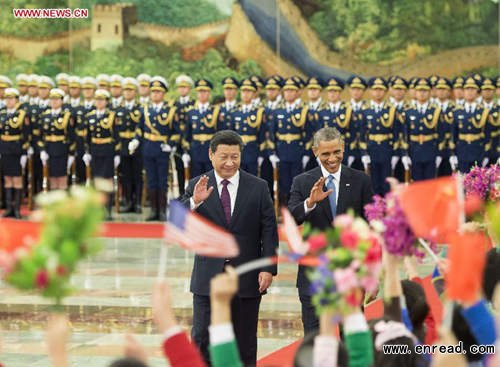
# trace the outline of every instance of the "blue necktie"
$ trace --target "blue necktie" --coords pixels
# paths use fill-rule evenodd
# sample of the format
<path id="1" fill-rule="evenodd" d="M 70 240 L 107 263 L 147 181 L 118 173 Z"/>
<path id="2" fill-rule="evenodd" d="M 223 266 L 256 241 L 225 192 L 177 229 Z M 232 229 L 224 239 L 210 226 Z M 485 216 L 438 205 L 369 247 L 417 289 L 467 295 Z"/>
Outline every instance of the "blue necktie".
<path id="1" fill-rule="evenodd" d="M 327 178 L 327 182 L 326 187 L 329 191 L 331 188 L 332 192 L 329 195 L 329 199 L 331 210 L 332 215 L 332 219 L 334 219 L 336 214 L 336 189 L 333 175 L 329 175 Z"/>

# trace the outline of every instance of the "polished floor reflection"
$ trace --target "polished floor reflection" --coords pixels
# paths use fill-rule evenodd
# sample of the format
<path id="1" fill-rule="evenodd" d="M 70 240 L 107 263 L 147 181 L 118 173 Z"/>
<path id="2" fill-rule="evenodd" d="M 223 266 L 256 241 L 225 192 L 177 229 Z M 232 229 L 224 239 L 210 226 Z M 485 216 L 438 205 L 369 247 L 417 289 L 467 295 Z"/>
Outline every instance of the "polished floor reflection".
<path id="1" fill-rule="evenodd" d="M 122 355 L 124 333 L 133 333 L 146 347 L 150 355 L 150 366 L 166 366 L 160 347 L 162 338 L 153 327 L 150 304 L 152 284 L 156 279 L 161 240 L 104 239 L 104 250 L 97 256 L 81 264 L 78 272 L 72 280 L 77 291 L 65 300 L 65 307 L 70 316 L 73 331 L 69 347 L 72 366 L 101 367 L 116 357 Z M 50 307 L 47 301 L 37 296 L 18 292 L 0 282 L 0 362 L 7 367 L 38 367 L 50 365 L 46 356 L 43 332 Z M 259 358 L 294 341 L 301 336 L 300 307 L 295 286 L 296 267 L 292 265 L 282 265 L 270 291 L 264 298 L 261 307 L 259 327 Z M 172 290 L 175 311 L 182 326 L 189 330 L 192 318 L 192 297 L 189 291 L 189 280 L 193 257 L 178 247 L 168 247 L 167 277 Z"/>

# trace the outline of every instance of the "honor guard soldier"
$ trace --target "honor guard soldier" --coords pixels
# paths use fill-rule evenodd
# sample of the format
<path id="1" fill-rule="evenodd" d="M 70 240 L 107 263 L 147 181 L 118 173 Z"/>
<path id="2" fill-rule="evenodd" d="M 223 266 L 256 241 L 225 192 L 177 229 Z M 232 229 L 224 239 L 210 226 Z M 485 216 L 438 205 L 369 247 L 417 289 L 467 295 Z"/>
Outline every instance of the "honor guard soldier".
<path id="1" fill-rule="evenodd" d="M 149 103 L 150 99 L 150 85 L 151 79 L 150 75 L 142 73 L 137 76 L 137 80 L 139 84 L 139 104 L 141 105 Z"/>
<path id="2" fill-rule="evenodd" d="M 237 108 L 237 103 L 236 99 L 238 94 L 239 82 L 233 77 L 226 77 L 221 82 L 223 90 L 224 98 L 224 102 L 220 104 L 220 118 L 223 122 L 224 129 L 231 129 L 232 124 L 230 117 L 231 113 Z M 252 99 L 255 92 L 255 90 L 252 94 Z"/>
<path id="3" fill-rule="evenodd" d="M 408 101 L 410 106 L 412 106 L 414 105 L 416 100 L 415 96 L 416 92 L 415 87 L 416 81 L 420 78 L 418 77 L 413 77 L 409 80 L 408 85 Z"/>
<path id="4" fill-rule="evenodd" d="M 396 177 L 400 183 L 405 181 L 404 167 L 399 158 L 401 145 L 404 140 L 404 124 L 402 114 L 405 109 L 410 107 L 409 104 L 406 104 L 404 99 L 408 88 L 408 84 L 406 80 L 399 76 L 394 76 L 389 79 L 389 91 L 390 95 L 389 102 L 396 107 L 396 118 L 394 132 L 396 139 L 394 150 L 396 151 L 391 160 L 391 168 L 393 173 L 392 176 Z"/>
<path id="5" fill-rule="evenodd" d="M 294 76 L 293 75 L 292 80 L 294 80 L 298 87 L 298 90 L 296 94 L 297 95 L 297 99 L 296 101 L 297 105 L 302 105 L 303 103 L 302 96 L 303 88 L 304 88 L 306 84 L 304 80 L 299 76 Z"/>
<path id="6" fill-rule="evenodd" d="M 109 191 L 113 184 L 114 171 L 120 164 L 120 153 L 121 145 L 118 134 L 118 127 L 120 124 L 114 111 L 108 107 L 110 98 L 110 94 L 107 90 L 99 89 L 95 93 L 95 109 L 91 111 L 85 116 L 87 129 L 87 151 L 83 157 L 85 164 L 90 165 L 93 178 L 102 182 L 104 187 Z M 113 201 L 113 195 L 111 192 L 108 197 L 107 206 L 107 220 L 112 220 L 111 213 Z"/>
<path id="7" fill-rule="evenodd" d="M 29 76 L 26 74 L 21 73 L 21 74 L 16 75 L 16 82 L 18 87 L 19 95 L 19 103 L 21 104 L 22 108 L 27 110 L 28 109 L 29 99 L 28 89 L 29 81 Z"/>
<path id="8" fill-rule="evenodd" d="M 12 82 L 8 77 L 1 75 L 0 76 L 0 110 L 5 109 L 6 103 L 4 99 L 5 97 L 5 90 L 12 87 Z"/>
<path id="9" fill-rule="evenodd" d="M 188 109 L 186 113 L 186 129 L 183 142 L 185 151 L 189 153 L 183 153 L 183 161 L 187 164 L 191 163 L 191 177 L 195 177 L 212 169 L 212 166 L 208 156 L 209 144 L 213 134 L 224 125 L 219 113 L 220 107 L 216 106 L 210 104 L 210 97 L 213 86 L 209 80 L 203 79 L 198 79 L 195 84 L 195 89 L 197 92 L 197 100 L 194 106 Z"/>
<path id="10" fill-rule="evenodd" d="M 283 78 L 279 75 L 274 75 L 265 80 L 265 90 L 266 96 L 264 126 L 263 124 L 266 142 L 266 149 L 263 155 L 263 161 L 260 167 L 260 175 L 268 184 L 269 190 L 273 197 L 274 192 L 273 183 L 273 168 L 269 158 L 269 150 L 267 146 L 267 142 L 270 141 L 269 134 L 269 121 L 271 121 L 270 115 L 275 111 L 282 102 L 281 89 L 284 82 Z"/>
<path id="11" fill-rule="evenodd" d="M 38 79 L 38 94 L 37 105 L 30 107 L 29 115 L 31 131 L 31 143 L 34 150 L 33 155 L 33 167 L 34 189 L 35 194 L 42 191 L 43 175 L 43 169 L 40 155 L 41 151 L 40 149 L 41 129 L 41 115 L 48 109 L 50 109 L 50 100 L 49 98 L 50 90 L 56 86 L 50 77 L 44 76 L 40 76 Z"/>
<path id="12" fill-rule="evenodd" d="M 110 86 L 111 102 L 111 106 L 109 106 L 113 109 L 117 109 L 121 107 L 122 107 L 123 96 L 122 95 L 122 87 L 123 79 L 122 75 L 114 74 L 110 76 Z"/>
<path id="13" fill-rule="evenodd" d="M 132 154 L 141 144 L 144 166 L 146 172 L 148 192 L 150 197 L 151 207 L 151 213 L 147 220 L 152 221 L 157 220 L 166 221 L 166 209 L 168 185 L 169 158 L 175 146 L 176 142 L 171 140 L 172 136 L 181 133 L 175 129 L 179 127 L 179 121 L 175 106 L 171 106 L 164 101 L 165 94 L 168 90 L 168 84 L 165 79 L 159 76 L 155 76 L 151 78 L 150 88 L 151 92 L 151 103 L 143 106 L 143 115 L 139 126 L 136 132 L 136 137 L 129 144 L 128 148 Z"/>
<path id="14" fill-rule="evenodd" d="M 303 170 L 309 170 L 317 167 L 317 163 L 312 150 L 312 137 L 317 128 L 318 123 L 317 120 L 318 117 L 317 112 L 325 106 L 321 97 L 321 93 L 323 88 L 323 83 L 318 77 L 312 77 L 307 80 L 306 85 L 308 101 L 308 110 L 312 117 L 309 122 L 308 128 L 309 130 L 310 141 L 306 143 L 306 150 L 309 158 L 307 163 L 303 166 Z"/>
<path id="15" fill-rule="evenodd" d="M 481 165 L 484 159 L 488 157 L 487 144 L 490 138 L 487 123 L 489 114 L 489 110 L 477 104 L 476 100 L 480 87 L 475 79 L 471 77 L 467 77 L 464 82 L 463 88 L 464 92 L 464 102 L 463 106 L 457 106 L 454 110 L 449 112 L 449 117 L 452 121 L 452 126 L 453 132 L 452 136 L 453 140 L 452 148 L 455 154 L 450 157 L 450 163 L 454 171 L 458 166 L 459 172 L 466 173 L 476 164 Z"/>
<path id="16" fill-rule="evenodd" d="M 81 95 L 81 79 L 77 76 L 70 76 L 69 79 L 69 104 L 73 110 L 74 109 L 80 106 L 82 102 Z"/>
<path id="17" fill-rule="evenodd" d="M 494 102 L 494 97 L 496 86 L 494 80 L 491 78 L 483 78 L 481 86 L 482 106 L 489 111 L 489 116 L 487 124 L 488 133 L 490 140 L 487 144 L 486 150 L 489 151 L 489 155 L 483 161 L 483 167 L 489 164 L 494 164 L 498 161 L 498 156 L 500 129 L 500 123 L 499 116 L 500 110 L 499 105 Z"/>
<path id="18" fill-rule="evenodd" d="M 185 174 L 185 167 L 182 159 L 183 149 L 182 140 L 185 134 L 186 113 L 189 108 L 194 105 L 195 101 L 189 97 L 194 83 L 191 77 L 181 74 L 175 80 L 177 90 L 179 94 L 179 98 L 175 101 L 174 105 L 176 108 L 179 119 L 180 133 L 181 131 L 180 140 L 176 144 L 175 164 L 177 173 L 177 178 L 179 189 L 179 194 L 183 196 L 184 192 L 186 179 Z"/>
<path id="19" fill-rule="evenodd" d="M 305 149 L 305 143 L 310 141 L 308 125 L 313 117 L 309 115 L 308 107 L 300 104 L 298 99 L 299 87 L 299 81 L 289 77 L 285 82 L 283 88 L 284 103 L 279 106 L 270 116 L 271 120 L 267 122 L 270 130 L 268 146 L 271 154 L 269 158 L 274 167 L 279 161 L 279 192 L 280 202 L 283 206 L 287 203 L 293 178 L 303 171 L 303 167 L 307 164 L 309 157 Z"/>
<path id="20" fill-rule="evenodd" d="M 430 97 L 429 102 L 432 104 L 434 104 L 436 100 L 437 96 L 436 95 L 436 85 L 439 78 L 439 76 L 437 75 L 431 75 L 428 79 L 431 89 L 430 90 Z"/>
<path id="21" fill-rule="evenodd" d="M 453 96 L 455 103 L 456 106 L 463 106 L 464 102 L 464 88 L 463 90 L 464 82 L 464 78 L 461 76 L 454 78 L 452 85 L 453 90 Z"/>
<path id="22" fill-rule="evenodd" d="M 346 80 L 346 84 L 349 88 L 348 90 L 350 98 L 348 104 L 352 110 L 352 125 L 351 148 L 351 153 L 354 158 L 350 166 L 355 169 L 363 170 L 364 166 L 361 160 L 360 138 L 360 114 L 362 109 L 366 103 L 363 98 L 367 85 L 365 80 L 361 77 L 356 75 L 353 75 Z M 349 164 L 349 157 L 348 162 Z"/>
<path id="23" fill-rule="evenodd" d="M 442 160 L 436 160 L 437 172 L 437 176 L 449 176 L 452 172 L 449 160 L 451 155 L 450 148 L 450 144 L 452 144 L 452 121 L 448 116 L 449 112 L 455 108 L 455 103 L 450 98 L 452 86 L 450 80 L 440 76 L 435 86 L 436 90 L 436 106 L 440 108 L 441 113 L 440 122 L 438 123 L 439 137 L 439 143 L 438 148 Z"/>
<path id="24" fill-rule="evenodd" d="M 104 89 L 108 91 L 109 93 L 110 85 L 110 78 L 108 74 L 100 74 L 96 77 L 98 88 L 100 89 Z"/>
<path id="25" fill-rule="evenodd" d="M 38 103 L 38 82 L 39 76 L 35 74 L 30 74 L 28 78 L 28 83 L 29 105 L 37 105 Z"/>
<path id="26" fill-rule="evenodd" d="M 323 107 L 317 112 L 317 117 L 314 119 L 317 121 L 315 131 L 325 127 L 334 127 L 339 130 L 344 138 L 344 161 L 343 163 L 349 166 L 354 162 L 353 150 L 355 147 L 353 137 L 356 132 L 354 129 L 354 117 L 352 108 L 349 104 L 342 101 L 341 96 L 344 86 L 344 82 L 340 78 L 332 77 L 325 81 L 325 87 L 327 99 Z"/>
<path id="27" fill-rule="evenodd" d="M 266 80 L 265 85 L 266 101 L 265 103 L 266 115 L 277 108 L 278 104 L 282 101 L 281 90 L 283 83 L 283 79 L 278 74 L 274 76 L 270 77 Z"/>
<path id="28" fill-rule="evenodd" d="M 65 73 L 59 73 L 58 75 L 57 73 L 55 80 L 56 80 L 57 88 L 58 88 L 64 91 L 65 95 L 63 102 L 64 104 L 69 103 L 69 75 Z"/>
<path id="29" fill-rule="evenodd" d="M 142 213 L 141 203 L 142 199 L 142 182 L 143 158 L 140 148 L 131 154 L 128 148 L 129 144 L 135 136 L 135 133 L 142 119 L 142 111 L 141 107 L 136 101 L 136 94 L 138 87 L 137 81 L 133 78 L 128 77 L 123 79 L 122 86 L 124 99 L 121 107 L 115 109 L 117 116 L 119 117 L 118 134 L 121 141 L 119 175 L 122 185 L 125 202 L 125 207 L 121 209 L 121 212 L 128 213 Z"/>
<path id="30" fill-rule="evenodd" d="M 40 155 L 43 166 L 48 165 L 48 173 L 49 185 L 51 190 L 59 189 L 63 190 L 67 189 L 68 181 L 68 172 L 73 163 L 76 144 L 74 141 L 74 129 L 70 111 L 63 111 L 63 101 L 66 93 L 61 89 L 55 88 L 50 91 L 50 108 L 43 112 L 39 121 L 41 136 L 38 144 L 41 152 Z"/>
<path id="31" fill-rule="evenodd" d="M 306 84 L 308 100 L 308 107 L 310 112 L 313 113 L 317 112 L 322 106 L 323 101 L 321 97 L 321 93 L 323 88 L 323 83 L 318 77 L 312 77 L 308 79 Z"/>
<path id="32" fill-rule="evenodd" d="M 90 182 L 91 177 L 86 177 L 88 175 L 83 157 L 87 151 L 87 139 L 88 129 L 86 115 L 93 111 L 95 108 L 94 94 L 97 87 L 97 81 L 91 77 L 85 77 L 80 80 L 78 77 L 70 77 L 70 92 L 73 96 L 69 99 L 72 106 L 72 114 L 74 125 L 76 147 L 75 158 L 75 169 L 76 183 L 81 184 L 88 182 Z M 80 90 L 80 85 L 84 100 L 76 99 L 76 92 Z"/>
<path id="33" fill-rule="evenodd" d="M 394 143 L 397 138 L 394 134 L 394 126 L 396 115 L 396 107 L 389 104 L 384 101 L 385 94 L 387 90 L 387 83 L 382 77 L 374 77 L 369 80 L 368 85 L 370 89 L 371 101 L 362 109 L 360 119 L 360 138 L 359 145 L 362 152 L 362 162 L 366 171 L 369 171 L 371 175 L 373 188 L 376 194 L 383 195 L 389 191 L 389 186 L 385 179 L 391 175 L 391 161 L 394 154 Z M 403 161 L 406 170 L 409 170 L 409 163 L 404 158 Z"/>
<path id="34" fill-rule="evenodd" d="M 22 179 L 22 173 L 27 161 L 27 150 L 29 146 L 29 135 L 28 122 L 26 118 L 26 111 L 20 108 L 19 99 L 19 93 L 16 89 L 10 88 L 6 88 L 3 95 L 6 105 L 4 109 L 0 110 L 0 144 L 1 168 L 4 180 L 5 197 L 6 211 L 3 216 L 10 217 L 21 218 L 20 211 L 23 184 Z"/>
<path id="35" fill-rule="evenodd" d="M 261 94 L 262 89 L 264 86 L 264 80 L 260 77 L 256 75 L 252 75 L 250 78 L 255 84 L 257 88 L 254 94 L 254 96 L 252 102 L 253 103 L 255 107 L 262 107 Z"/>
<path id="36" fill-rule="evenodd" d="M 403 111 L 404 131 L 404 144 L 401 149 L 406 153 L 402 160 L 406 170 L 411 164 L 411 174 L 413 181 L 431 179 L 436 177 L 437 169 L 442 160 L 441 152 L 439 144 L 444 138 L 443 130 L 440 131 L 439 127 L 441 116 L 441 111 L 438 106 L 430 102 L 430 98 L 431 88 L 430 81 L 424 78 L 420 78 L 416 83 L 415 87 L 416 93 L 416 105 Z"/>
<path id="37" fill-rule="evenodd" d="M 256 176 L 258 169 L 258 165 L 263 163 L 263 152 L 266 148 L 265 131 L 263 124 L 264 116 L 264 108 L 260 107 L 255 107 L 252 102 L 252 98 L 257 89 L 256 84 L 250 79 L 243 79 L 240 84 L 241 104 L 238 105 L 236 109 L 231 112 L 227 120 L 228 124 L 227 128 L 236 132 L 241 136 L 244 145 L 241 157 L 241 169 Z"/>

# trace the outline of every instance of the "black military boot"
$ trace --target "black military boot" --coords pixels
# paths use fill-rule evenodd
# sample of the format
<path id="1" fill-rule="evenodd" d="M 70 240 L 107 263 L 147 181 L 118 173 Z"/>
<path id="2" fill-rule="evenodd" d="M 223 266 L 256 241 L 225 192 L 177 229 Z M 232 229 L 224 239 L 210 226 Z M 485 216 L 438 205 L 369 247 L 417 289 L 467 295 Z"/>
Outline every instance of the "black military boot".
<path id="1" fill-rule="evenodd" d="M 17 219 L 22 219 L 22 217 L 20 213 L 21 202 L 22 198 L 22 189 L 13 189 L 14 193 L 13 214 L 14 212 L 13 216 Z"/>
<path id="2" fill-rule="evenodd" d="M 132 185 L 129 183 L 125 184 L 123 184 L 123 188 L 125 200 L 125 205 L 120 210 L 121 213 L 133 213 L 134 211 L 134 207 L 132 199 Z"/>
<path id="3" fill-rule="evenodd" d="M 106 205 L 107 215 L 105 220 L 107 221 L 111 221 L 113 220 L 112 216 L 113 202 L 114 196 L 111 192 L 108 196 L 107 204 Z"/>
<path id="4" fill-rule="evenodd" d="M 136 185 L 135 200 L 135 213 L 142 213 L 142 191 L 140 185 L 138 188 Z"/>
<path id="5" fill-rule="evenodd" d="M 159 220 L 158 196 L 158 192 L 160 192 L 156 189 L 150 189 L 149 191 L 149 195 L 151 206 L 150 204 L 151 210 L 151 212 L 149 216 L 146 220 L 147 221 L 155 221 Z"/>
<path id="6" fill-rule="evenodd" d="M 13 188 L 5 188 L 5 195 L 4 199 L 6 210 L 4 214 L 3 213 L 3 217 L 13 217 L 14 215 L 13 200 L 12 195 L 13 197 Z"/>
<path id="7" fill-rule="evenodd" d="M 164 222 L 166 221 L 166 209 L 167 195 L 166 191 L 160 190 L 159 193 L 158 201 L 159 213 L 159 221 Z"/>

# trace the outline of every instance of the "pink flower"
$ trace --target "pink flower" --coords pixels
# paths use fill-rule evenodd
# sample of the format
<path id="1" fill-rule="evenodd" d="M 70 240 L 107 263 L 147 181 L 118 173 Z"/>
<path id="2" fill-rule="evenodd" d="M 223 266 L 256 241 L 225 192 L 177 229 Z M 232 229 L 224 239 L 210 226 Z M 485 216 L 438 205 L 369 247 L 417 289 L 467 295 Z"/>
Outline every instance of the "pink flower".
<path id="1" fill-rule="evenodd" d="M 343 246 L 352 250 L 354 250 L 357 246 L 359 240 L 358 235 L 354 232 L 346 230 L 343 230 L 340 236 L 340 241 Z"/>
<path id="2" fill-rule="evenodd" d="M 345 269 L 338 269 L 334 271 L 334 278 L 337 288 L 340 293 L 344 293 L 358 286 L 357 278 L 355 272 L 352 268 L 347 268 Z"/>
<path id="3" fill-rule="evenodd" d="M 367 277 L 363 277 L 360 282 L 362 286 L 367 292 L 371 293 L 377 290 L 378 286 L 378 279 L 375 277 L 369 276 L 365 276 Z"/>
<path id="4" fill-rule="evenodd" d="M 372 245 L 371 246 L 368 250 L 366 254 L 365 261 L 367 263 L 372 263 L 381 261 L 382 255 L 382 249 L 380 245 L 376 239 L 372 238 L 370 241 Z"/>
<path id="5" fill-rule="evenodd" d="M 353 222 L 353 217 L 347 214 L 343 214 L 335 217 L 334 226 L 341 229 L 343 228 L 347 228 L 351 226 Z"/>
<path id="6" fill-rule="evenodd" d="M 327 241 L 326 235 L 324 233 L 320 233 L 320 234 L 313 235 L 308 238 L 309 250 L 314 253 L 322 249 L 327 246 L 328 242 Z"/>
<path id="7" fill-rule="evenodd" d="M 35 283 L 38 288 L 42 288 L 43 289 L 47 287 L 49 282 L 49 278 L 48 273 L 45 269 L 38 271 L 35 278 Z"/>

